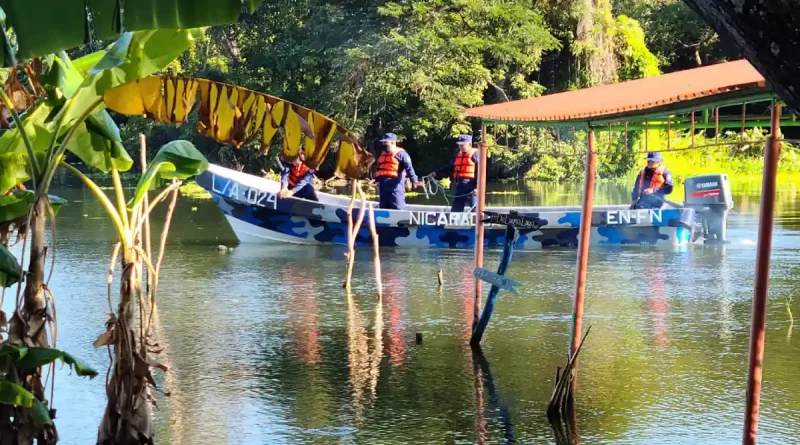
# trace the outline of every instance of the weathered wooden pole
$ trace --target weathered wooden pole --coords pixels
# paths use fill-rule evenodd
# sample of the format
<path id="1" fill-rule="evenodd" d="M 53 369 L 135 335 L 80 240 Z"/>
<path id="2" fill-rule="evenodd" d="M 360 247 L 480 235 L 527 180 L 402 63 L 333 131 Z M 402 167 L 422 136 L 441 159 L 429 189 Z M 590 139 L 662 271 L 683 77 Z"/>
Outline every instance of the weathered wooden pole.
<path id="1" fill-rule="evenodd" d="M 580 345 L 584 307 L 584 301 L 591 231 L 592 215 L 597 157 L 594 148 L 594 132 L 590 130 L 588 134 L 588 145 L 586 155 L 585 177 L 580 227 L 578 242 L 578 248 L 575 291 L 573 305 L 573 319 L 570 337 L 570 346 L 569 357 L 573 356 Z M 575 399 L 575 391 L 577 380 L 577 372 L 575 372 L 570 386 L 568 402 L 571 406 Z M 578 369 L 576 363 L 573 369 Z"/>
<path id="2" fill-rule="evenodd" d="M 484 228 L 484 224 L 482 221 L 485 208 L 485 197 L 487 162 L 487 157 L 488 147 L 486 135 L 486 126 L 482 125 L 478 182 L 478 199 L 476 221 L 475 252 L 475 268 L 483 267 Z M 475 292 L 473 306 L 473 321 L 472 325 L 473 329 L 477 325 L 480 312 L 482 289 L 481 279 L 475 278 Z"/>
<path id="3" fill-rule="evenodd" d="M 758 235 L 754 293 L 752 313 L 745 417 L 743 437 L 743 444 L 751 445 L 756 443 L 759 413 L 765 338 L 766 310 L 767 303 L 772 239 L 778 163 L 780 152 L 780 124 L 781 106 L 774 103 L 772 108 L 771 133 L 765 144 L 760 214 Z"/>
<path id="4" fill-rule="evenodd" d="M 369 226 L 373 243 L 373 259 L 378 299 L 382 299 L 382 277 L 379 247 L 379 239 L 376 228 L 376 219 L 373 205 L 370 201 L 369 206 L 369 213 L 370 215 Z M 362 194 L 363 197 L 363 191 L 359 190 Z"/>
<path id="5" fill-rule="evenodd" d="M 351 279 L 355 256 L 355 243 L 357 234 L 363 221 L 364 211 L 364 199 L 362 196 L 362 209 L 359 215 L 358 223 L 354 225 L 352 215 L 353 210 L 358 187 L 358 180 L 352 180 L 351 185 L 351 200 L 347 210 L 348 226 L 348 242 L 347 265 L 346 278 L 344 288 L 349 292 L 351 288 Z"/>
<path id="6" fill-rule="evenodd" d="M 486 328 L 489 322 L 496 304 L 500 288 L 497 284 L 492 284 L 488 295 L 486 304 L 478 322 L 474 327 L 470 341 L 470 345 L 474 348 L 479 346 Z M 506 273 L 513 255 L 514 245 L 517 240 L 517 230 L 511 225 L 507 225 L 506 229 L 504 245 L 502 256 L 497 272 L 497 276 L 504 277 Z"/>

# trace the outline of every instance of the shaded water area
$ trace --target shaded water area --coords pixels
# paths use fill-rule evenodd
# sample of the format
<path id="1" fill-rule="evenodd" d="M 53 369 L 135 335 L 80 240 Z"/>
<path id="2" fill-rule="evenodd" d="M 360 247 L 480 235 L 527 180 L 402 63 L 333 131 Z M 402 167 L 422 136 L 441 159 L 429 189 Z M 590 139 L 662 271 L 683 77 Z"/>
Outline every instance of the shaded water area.
<path id="1" fill-rule="evenodd" d="M 522 443 L 553 443 L 554 436 L 545 416 L 556 368 L 566 362 L 576 250 L 517 251 L 507 275 L 522 283 L 519 296 L 503 291 L 484 340 L 485 361 L 474 359 L 468 343 L 472 301 L 472 251 L 382 249 L 385 294 L 382 304 L 375 300 L 370 248 L 358 251 L 351 299 L 346 297 L 341 286 L 345 270 L 342 247 L 241 246 L 230 253 L 217 252 L 216 244 L 236 244 L 233 235 L 213 202 L 180 199 L 159 289 L 157 335 L 166 352 L 158 359 L 171 369 L 157 380 L 170 397 L 156 392 L 157 442 L 166 444 L 281 443 L 501 443 L 512 438 Z M 680 249 L 628 248 L 594 248 L 590 255 L 585 324 L 594 326 L 581 355 L 578 396 L 578 429 L 583 443 L 739 443 L 742 429 L 759 192 L 757 182 L 736 187 L 736 211 L 729 224 L 730 245 L 718 247 L 695 246 Z M 58 347 L 78 355 L 102 373 L 91 382 L 59 370 L 55 399 L 62 444 L 93 444 L 105 404 L 103 373 L 108 365 L 108 351 L 92 349 L 92 342 L 104 328 L 108 310 L 105 276 L 113 238 L 112 228 L 91 194 L 78 188 L 53 191 L 71 201 L 58 218 L 57 266 L 52 283 L 58 307 Z M 800 332 L 790 332 L 786 303 L 800 288 L 800 210 L 796 186 L 781 185 L 778 197 L 759 443 L 795 443 L 800 419 Z M 504 185 L 494 190 L 519 190 L 522 194 L 490 194 L 489 205 L 579 204 L 578 186 Z M 598 203 L 626 202 L 627 185 L 599 184 Z M 493 270 L 500 251 L 488 251 L 485 264 Z M 446 285 L 439 291 L 435 274 L 442 268 Z M 415 344 L 415 333 L 423 333 L 423 344 Z M 790 305 L 800 315 L 799 298 Z"/>

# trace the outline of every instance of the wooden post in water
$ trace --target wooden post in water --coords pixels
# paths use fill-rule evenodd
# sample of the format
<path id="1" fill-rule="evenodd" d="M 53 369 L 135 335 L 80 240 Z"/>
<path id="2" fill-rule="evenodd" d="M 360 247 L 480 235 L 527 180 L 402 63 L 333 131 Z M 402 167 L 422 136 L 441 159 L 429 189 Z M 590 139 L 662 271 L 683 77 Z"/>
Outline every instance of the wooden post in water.
<path id="1" fill-rule="evenodd" d="M 486 135 L 486 126 L 482 125 L 480 152 L 480 158 L 478 176 L 478 197 L 476 221 L 475 252 L 475 268 L 483 266 L 484 226 L 482 220 L 485 207 L 487 160 L 488 145 Z M 473 317 L 472 328 L 474 329 L 478 322 L 480 312 L 482 289 L 481 279 L 475 278 L 475 291 L 473 309 Z"/>
<path id="2" fill-rule="evenodd" d="M 780 127 L 781 105 L 773 103 L 771 121 L 771 133 L 765 143 L 763 175 L 757 249 L 757 254 L 751 328 L 744 429 L 742 441 L 744 445 L 754 445 L 756 441 L 759 418 L 760 397 L 765 338 L 766 311 L 770 268 L 770 262 L 776 189 L 776 179 L 780 150 Z"/>
<path id="3" fill-rule="evenodd" d="M 348 228 L 347 238 L 348 242 L 347 264 L 346 279 L 344 285 L 345 290 L 350 291 L 351 287 L 351 279 L 355 253 L 354 247 L 355 239 L 355 234 L 353 228 L 353 223 L 352 214 L 358 187 L 357 180 L 351 180 L 351 199 L 347 210 Z"/>
<path id="4" fill-rule="evenodd" d="M 575 291 L 573 305 L 573 320 L 570 338 L 570 345 L 569 358 L 575 354 L 580 344 L 581 339 L 585 292 L 587 271 L 593 206 L 597 156 L 594 150 L 594 133 L 591 129 L 588 134 L 588 145 L 586 155 L 585 177 L 578 246 Z M 575 372 L 569 390 L 568 404 L 574 405 L 577 379 L 577 372 Z M 574 370 L 578 368 L 576 364 Z"/>
<path id="5" fill-rule="evenodd" d="M 378 298 L 382 300 L 382 276 L 379 249 L 379 240 L 376 228 L 376 219 L 373 205 L 370 201 L 369 206 L 369 211 L 370 217 L 369 226 L 373 243 L 373 259 L 375 274 L 375 278 L 377 290 Z M 363 197 L 363 191 L 361 191 L 362 195 Z"/>
<path id="6" fill-rule="evenodd" d="M 496 304 L 500 288 L 497 284 L 492 284 L 487 299 L 486 305 L 480 316 L 478 323 L 474 326 L 472 335 L 470 340 L 470 344 L 473 348 L 480 347 L 480 343 L 491 317 Z M 501 277 L 505 276 L 513 254 L 514 244 L 517 240 L 517 230 L 511 225 L 507 225 L 505 234 L 504 247 L 500 263 L 496 274 Z"/>

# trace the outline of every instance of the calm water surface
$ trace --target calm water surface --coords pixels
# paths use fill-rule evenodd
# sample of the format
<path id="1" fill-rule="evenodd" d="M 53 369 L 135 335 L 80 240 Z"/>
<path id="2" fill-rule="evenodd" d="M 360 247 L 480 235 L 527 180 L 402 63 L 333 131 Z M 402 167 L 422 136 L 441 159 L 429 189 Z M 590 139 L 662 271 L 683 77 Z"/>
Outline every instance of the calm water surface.
<path id="1" fill-rule="evenodd" d="M 473 258 L 470 251 L 382 249 L 385 293 L 382 304 L 375 301 L 370 248 L 357 253 L 353 297 L 346 297 L 340 286 L 345 272 L 342 247 L 242 246 L 230 253 L 217 252 L 215 245 L 236 243 L 231 231 L 211 201 L 180 200 L 160 283 L 157 335 L 166 352 L 158 359 L 171 369 L 157 379 L 169 397 L 157 392 L 157 443 L 169 444 L 501 443 L 511 437 L 521 443 L 553 443 L 553 435 L 544 414 L 552 390 L 555 368 L 563 365 L 567 348 L 575 258 L 575 250 L 516 252 L 508 275 L 523 283 L 519 296 L 503 292 L 484 341 L 485 364 L 474 360 L 467 342 L 471 319 Z M 730 220 L 731 245 L 719 247 L 694 246 L 686 249 L 596 248 L 591 252 L 585 323 L 593 326 L 581 356 L 578 425 L 582 443 L 656 444 L 661 443 L 739 443 L 742 425 L 758 207 L 758 183 L 736 187 L 736 213 Z M 105 406 L 103 373 L 109 364 L 106 350 L 94 350 L 91 343 L 104 328 L 108 310 L 105 276 L 114 233 L 90 193 L 77 188 L 55 191 L 71 201 L 58 218 L 57 267 L 51 286 L 56 293 L 59 325 L 58 346 L 88 361 L 102 376 L 90 381 L 59 371 L 55 401 L 62 444 L 92 444 Z M 799 289 L 800 209 L 796 187 L 781 185 L 775 236 L 759 443 L 797 443 L 800 420 L 800 333 L 791 331 L 786 303 L 800 314 L 800 300 L 790 302 Z M 576 187 L 504 186 L 522 195 L 490 195 L 490 204 L 579 204 Z M 599 203 L 626 202 L 626 186 L 600 184 Z M 489 251 L 485 262 L 493 269 L 500 252 Z M 444 270 L 445 286 L 437 290 L 436 272 Z M 424 343 L 415 345 L 415 333 L 423 333 Z"/>

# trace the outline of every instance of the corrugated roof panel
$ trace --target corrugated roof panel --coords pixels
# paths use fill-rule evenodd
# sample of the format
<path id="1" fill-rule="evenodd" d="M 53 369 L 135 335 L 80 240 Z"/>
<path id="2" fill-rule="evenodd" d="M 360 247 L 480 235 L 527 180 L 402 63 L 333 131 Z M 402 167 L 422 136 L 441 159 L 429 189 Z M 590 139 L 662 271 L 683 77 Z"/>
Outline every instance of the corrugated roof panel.
<path id="1" fill-rule="evenodd" d="M 470 108 L 465 111 L 466 115 L 490 120 L 528 122 L 556 122 L 591 118 L 596 119 L 628 112 L 635 112 L 710 96 L 741 90 L 762 88 L 766 87 L 766 81 L 745 59 L 732 62 L 722 63 L 658 76 L 572 91 L 551 94 L 538 97 Z"/>

